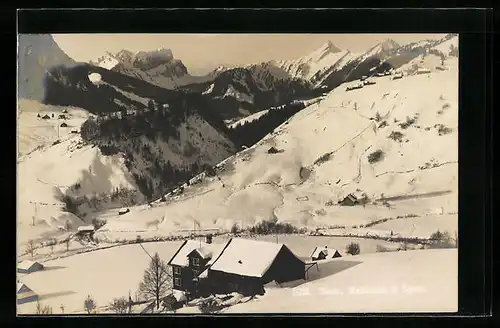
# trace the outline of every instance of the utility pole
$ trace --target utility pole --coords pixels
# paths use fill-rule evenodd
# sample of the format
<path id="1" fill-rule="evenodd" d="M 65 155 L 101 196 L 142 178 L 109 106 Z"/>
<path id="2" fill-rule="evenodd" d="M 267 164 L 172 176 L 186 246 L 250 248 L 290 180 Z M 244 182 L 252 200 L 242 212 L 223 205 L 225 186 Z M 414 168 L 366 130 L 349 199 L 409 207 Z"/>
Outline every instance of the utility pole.
<path id="1" fill-rule="evenodd" d="M 35 221 L 37 214 L 37 205 L 34 201 L 33 203 L 34 207 L 34 215 L 32 217 L 32 225 L 35 226 Z"/>

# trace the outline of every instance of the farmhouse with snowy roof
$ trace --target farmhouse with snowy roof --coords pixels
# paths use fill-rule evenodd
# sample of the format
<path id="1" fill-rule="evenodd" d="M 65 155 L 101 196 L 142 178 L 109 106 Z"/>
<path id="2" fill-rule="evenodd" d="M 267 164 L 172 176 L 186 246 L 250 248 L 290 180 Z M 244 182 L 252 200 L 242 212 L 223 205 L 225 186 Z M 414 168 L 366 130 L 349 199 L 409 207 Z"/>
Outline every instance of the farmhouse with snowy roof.
<path id="1" fill-rule="evenodd" d="M 27 274 L 42 270 L 43 270 L 44 266 L 41 263 L 34 261 L 25 260 L 25 261 L 20 262 L 17 267 L 17 272 Z"/>
<path id="2" fill-rule="evenodd" d="M 280 283 L 302 279 L 305 279 L 305 263 L 294 254 L 286 245 L 269 242 L 238 238 L 232 238 L 224 244 L 208 244 L 191 240 L 185 241 L 178 251 L 168 263 L 173 269 L 174 289 L 186 291 L 189 295 L 207 295 L 217 293 L 223 293 L 238 292 L 244 295 L 253 295 L 262 293 L 264 284 L 274 281 Z"/>
<path id="3" fill-rule="evenodd" d="M 335 249 L 330 249 L 326 246 L 322 247 L 316 247 L 311 255 L 311 260 L 314 261 L 329 259 L 341 257 L 341 255 L 339 251 Z"/>
<path id="4" fill-rule="evenodd" d="M 17 286 L 17 304 L 21 304 L 30 302 L 34 302 L 38 300 L 38 295 L 31 289 L 23 283 L 18 281 Z"/>

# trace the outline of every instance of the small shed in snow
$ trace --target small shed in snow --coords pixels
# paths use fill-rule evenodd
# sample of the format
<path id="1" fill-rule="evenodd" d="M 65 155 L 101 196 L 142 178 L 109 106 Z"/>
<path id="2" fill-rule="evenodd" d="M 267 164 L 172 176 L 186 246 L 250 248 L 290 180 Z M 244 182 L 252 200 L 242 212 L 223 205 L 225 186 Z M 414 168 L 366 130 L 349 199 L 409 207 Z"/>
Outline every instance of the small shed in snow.
<path id="1" fill-rule="evenodd" d="M 64 128 L 69 126 L 64 122 L 61 124 L 60 123 L 60 127 L 64 127 Z"/>
<path id="2" fill-rule="evenodd" d="M 34 302 L 38 300 L 38 295 L 31 289 L 23 283 L 18 281 L 17 286 L 17 304 L 22 304 L 30 302 Z"/>
<path id="3" fill-rule="evenodd" d="M 95 229 L 93 225 L 89 225 L 91 226 L 82 226 L 78 227 L 77 235 L 81 237 L 82 236 L 86 236 L 93 235 Z"/>
<path id="4" fill-rule="evenodd" d="M 42 115 L 42 119 L 46 120 L 51 118 L 50 117 L 50 116 L 46 114 L 43 116 Z"/>
<path id="5" fill-rule="evenodd" d="M 343 206 L 353 206 L 357 204 L 358 204 L 358 199 L 352 194 L 348 194 L 345 198 L 339 201 L 339 204 Z"/>
<path id="6" fill-rule="evenodd" d="M 423 74 L 427 74 L 431 73 L 431 70 L 430 70 L 426 68 L 418 68 L 416 72 L 417 75 Z"/>
<path id="7" fill-rule="evenodd" d="M 63 114 L 67 114 L 68 112 L 65 108 L 62 112 Z"/>
<path id="8" fill-rule="evenodd" d="M 335 249 L 328 249 L 327 246 L 323 246 L 325 247 L 316 247 L 311 255 L 311 260 L 314 261 L 329 259 L 341 257 L 341 255 L 339 251 Z"/>
<path id="9" fill-rule="evenodd" d="M 280 149 L 279 151 L 276 147 L 272 146 L 274 147 L 270 147 L 267 152 L 270 154 L 275 154 L 280 153 Z"/>
<path id="10" fill-rule="evenodd" d="M 66 120 L 66 116 L 63 114 L 61 114 L 57 117 L 60 119 Z"/>
<path id="11" fill-rule="evenodd" d="M 40 263 L 35 261 L 30 261 L 26 260 L 19 263 L 17 267 L 17 272 L 19 273 L 23 273 L 27 274 L 42 270 L 43 270 L 44 266 Z"/>
<path id="12" fill-rule="evenodd" d="M 130 212 L 131 211 L 127 208 L 121 208 L 118 212 L 119 215 L 123 215 Z"/>

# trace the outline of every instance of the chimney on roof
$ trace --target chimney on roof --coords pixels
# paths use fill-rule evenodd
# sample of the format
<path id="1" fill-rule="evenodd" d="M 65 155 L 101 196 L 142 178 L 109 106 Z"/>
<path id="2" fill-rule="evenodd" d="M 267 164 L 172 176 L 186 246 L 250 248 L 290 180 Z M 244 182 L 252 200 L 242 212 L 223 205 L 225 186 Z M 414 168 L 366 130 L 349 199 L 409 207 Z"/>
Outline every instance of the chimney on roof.
<path id="1" fill-rule="evenodd" d="M 207 244 L 211 244 L 212 242 L 212 238 L 213 238 L 211 234 L 207 234 L 205 239 Z"/>

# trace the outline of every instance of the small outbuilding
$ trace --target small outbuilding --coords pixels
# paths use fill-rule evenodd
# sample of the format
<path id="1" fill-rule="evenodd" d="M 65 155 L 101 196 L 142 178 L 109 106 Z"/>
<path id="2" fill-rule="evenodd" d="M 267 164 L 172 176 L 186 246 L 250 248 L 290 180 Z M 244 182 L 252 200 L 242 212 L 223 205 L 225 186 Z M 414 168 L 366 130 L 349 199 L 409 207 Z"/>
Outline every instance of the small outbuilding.
<path id="1" fill-rule="evenodd" d="M 81 237 L 86 236 L 91 236 L 93 235 L 95 231 L 95 227 L 92 225 L 88 226 L 82 226 L 78 227 L 77 236 Z"/>
<path id="2" fill-rule="evenodd" d="M 68 112 L 65 108 L 62 112 L 63 114 L 67 114 Z"/>
<path id="3" fill-rule="evenodd" d="M 17 272 L 27 274 L 42 270 L 43 270 L 44 266 L 40 263 L 39 262 L 26 260 L 19 263 L 17 267 Z"/>
<path id="4" fill-rule="evenodd" d="M 66 120 L 67 119 L 65 115 L 64 114 L 61 114 L 57 117 L 60 119 Z"/>
<path id="5" fill-rule="evenodd" d="M 68 127 L 68 126 L 64 121 L 60 126 L 60 127 L 64 127 L 64 128 Z"/>
<path id="6" fill-rule="evenodd" d="M 50 116 L 46 114 L 43 116 L 42 115 L 42 119 L 46 120 L 51 118 L 50 117 Z"/>
<path id="7" fill-rule="evenodd" d="M 352 194 L 348 194 L 345 198 L 338 202 L 342 206 L 353 206 L 359 203 L 357 197 Z"/>
<path id="8" fill-rule="evenodd" d="M 30 302 L 36 302 L 38 299 L 38 295 L 31 289 L 23 283 L 18 281 L 17 286 L 17 304 L 22 304 Z"/>
<path id="9" fill-rule="evenodd" d="M 210 290 L 216 293 L 225 293 L 238 292 L 244 295 L 254 295 L 264 292 L 264 285 L 270 282 L 274 281 L 278 284 L 297 280 L 305 279 L 305 263 L 290 250 L 286 245 L 269 242 L 238 238 L 232 238 L 225 245 L 208 269 L 208 283 L 210 286 Z"/>
<path id="10" fill-rule="evenodd" d="M 121 208 L 118 212 L 119 215 L 123 215 L 130 212 L 131 211 L 127 208 Z"/>
<path id="11" fill-rule="evenodd" d="M 270 147 L 267 152 L 270 154 L 275 154 L 280 153 L 280 149 L 279 151 L 278 149 L 274 147 Z"/>
<path id="12" fill-rule="evenodd" d="M 325 247 L 316 247 L 311 255 L 311 260 L 314 261 L 329 259 L 341 257 L 341 255 L 339 251 L 335 249 L 328 249 L 327 246 L 323 246 Z"/>

